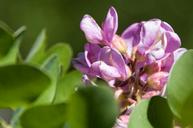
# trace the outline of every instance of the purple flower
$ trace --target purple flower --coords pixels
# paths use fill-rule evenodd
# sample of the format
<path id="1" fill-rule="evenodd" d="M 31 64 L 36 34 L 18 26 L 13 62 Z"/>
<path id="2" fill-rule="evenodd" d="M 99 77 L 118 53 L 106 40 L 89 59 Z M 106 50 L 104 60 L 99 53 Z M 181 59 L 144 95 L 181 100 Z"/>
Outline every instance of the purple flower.
<path id="1" fill-rule="evenodd" d="M 129 48 L 128 49 L 129 51 L 127 52 L 130 57 L 132 56 L 133 52 L 136 53 L 136 49 L 137 49 L 137 53 L 141 56 L 148 56 L 149 61 L 152 61 L 160 59 L 165 55 L 168 53 L 172 53 L 173 52 L 179 48 L 181 44 L 180 38 L 178 36 L 173 30 L 171 26 L 165 22 L 162 21 L 158 19 L 154 19 L 145 22 L 145 21 L 138 23 L 136 23 L 130 26 L 123 32 L 122 37 L 126 42 Z"/>
<path id="2" fill-rule="evenodd" d="M 101 47 L 95 44 L 86 44 L 85 47 L 85 52 L 79 54 L 78 58 L 74 59 L 73 63 L 75 67 L 76 68 L 88 76 L 92 78 L 92 77 L 96 77 L 101 78 L 108 82 L 114 81 L 117 80 L 124 81 L 129 78 L 130 74 L 130 70 L 126 64 L 123 57 L 120 53 L 115 50 L 114 50 L 107 46 Z"/>
<path id="3" fill-rule="evenodd" d="M 112 7 L 111 7 L 108 12 L 106 17 L 102 25 L 102 28 L 100 28 L 98 24 L 96 22 L 91 16 L 87 15 L 84 16 L 80 24 L 81 31 L 82 30 L 85 34 L 85 36 L 88 42 L 94 44 L 98 44 L 104 46 L 108 46 L 117 50 L 121 52 L 122 53 L 126 52 L 127 46 L 125 42 L 120 36 L 116 35 L 116 32 L 118 28 L 118 18 L 116 10 Z"/>
<path id="4" fill-rule="evenodd" d="M 152 19 L 154 20 L 145 21 L 138 23 L 136 23 L 130 26 L 123 32 L 122 36 L 121 36 L 126 43 L 128 47 L 127 52 L 127 59 L 130 60 L 130 64 L 133 69 L 132 71 L 136 73 L 134 77 L 137 79 L 137 82 L 140 86 L 142 92 L 142 96 L 149 92 L 156 91 L 160 91 L 160 95 L 162 91 L 163 93 L 163 89 L 166 84 L 168 76 L 173 64 L 174 64 L 177 59 L 182 54 L 186 51 L 186 49 L 180 48 L 181 43 L 180 39 L 169 24 L 158 19 Z M 150 97 L 153 96 L 152 94 Z"/>
<path id="5" fill-rule="evenodd" d="M 153 19 L 148 21 L 144 21 L 130 25 L 121 35 L 116 34 L 118 27 L 118 18 L 116 10 L 112 7 L 111 7 L 108 12 L 106 17 L 101 28 L 92 17 L 88 15 L 84 16 L 80 24 L 81 31 L 83 31 L 88 42 L 85 46 L 85 50 L 84 53 L 80 53 L 77 58 L 73 60 L 74 67 L 79 70 L 84 74 L 84 79 L 86 83 L 91 82 L 93 78 L 99 78 L 104 80 L 111 86 L 112 86 L 115 93 L 116 98 L 120 104 L 122 114 L 120 116 L 115 127 L 124 127 L 126 122 L 128 121 L 129 115 L 134 105 L 142 99 L 151 97 L 157 95 L 164 95 L 167 82 L 170 71 L 172 69 L 173 65 L 178 59 L 187 49 L 180 48 L 181 43 L 180 39 L 171 26 L 167 23 L 158 19 Z"/>
<path id="6" fill-rule="evenodd" d="M 96 22 L 91 16 L 87 15 L 84 16 L 80 24 L 80 27 L 83 32 L 84 32 L 88 42 L 95 44 L 110 45 L 111 41 L 112 43 L 113 37 L 114 37 L 118 27 L 118 18 L 116 10 L 112 7 L 109 10 L 104 22 L 101 29 L 99 26 Z"/>

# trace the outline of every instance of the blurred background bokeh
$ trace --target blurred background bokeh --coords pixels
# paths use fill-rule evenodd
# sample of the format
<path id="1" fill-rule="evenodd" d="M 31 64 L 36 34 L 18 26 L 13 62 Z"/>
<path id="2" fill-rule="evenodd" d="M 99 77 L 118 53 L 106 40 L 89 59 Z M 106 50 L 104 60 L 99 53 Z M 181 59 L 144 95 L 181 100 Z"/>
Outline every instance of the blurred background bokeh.
<path id="1" fill-rule="evenodd" d="M 117 9 L 119 17 L 119 34 L 128 26 L 134 22 L 155 18 L 159 18 L 171 24 L 180 37 L 182 41 L 183 46 L 187 48 L 193 48 L 193 4 L 192 0 L 78 0 L 14 0 L 0 0 L 0 20 L 6 22 L 9 26 L 15 30 L 23 25 L 27 26 L 27 30 L 24 41 L 22 47 L 23 54 L 25 54 L 31 46 L 36 37 L 41 30 L 46 27 L 48 35 L 48 41 L 50 45 L 54 43 L 61 42 L 65 42 L 69 43 L 72 47 L 75 55 L 80 51 L 82 51 L 84 43 L 86 41 L 83 34 L 80 30 L 79 25 L 81 19 L 84 14 L 89 14 L 93 16 L 97 21 L 100 25 L 106 14 L 109 7 L 113 6 Z"/>

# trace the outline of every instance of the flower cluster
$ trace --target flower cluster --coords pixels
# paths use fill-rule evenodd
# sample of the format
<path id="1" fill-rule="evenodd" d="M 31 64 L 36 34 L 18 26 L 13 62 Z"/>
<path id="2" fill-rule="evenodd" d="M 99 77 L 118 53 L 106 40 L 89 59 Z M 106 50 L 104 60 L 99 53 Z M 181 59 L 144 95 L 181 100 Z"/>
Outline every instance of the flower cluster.
<path id="1" fill-rule="evenodd" d="M 73 63 L 76 69 L 80 70 L 84 75 L 84 81 L 89 82 L 94 78 L 99 78 L 104 80 L 113 88 L 115 92 L 115 96 L 120 103 L 121 109 L 121 113 L 119 122 L 122 118 L 124 123 L 125 115 L 129 114 L 129 108 L 142 99 L 151 97 L 157 95 L 163 95 L 168 76 L 172 66 L 179 57 L 182 54 L 187 50 L 183 48 L 180 48 L 181 42 L 179 37 L 174 31 L 170 25 L 165 22 L 158 19 L 153 19 L 148 21 L 144 21 L 130 25 L 121 35 L 116 34 L 118 27 L 118 18 L 116 10 L 112 7 L 111 7 L 108 12 L 106 17 L 101 27 L 100 27 L 92 17 L 88 15 L 84 16 L 80 24 L 81 30 L 83 31 L 88 42 L 84 47 L 85 51 L 79 54 L 78 57 L 73 60 Z M 117 123 L 117 127 L 124 127 L 126 126 L 119 126 Z"/>

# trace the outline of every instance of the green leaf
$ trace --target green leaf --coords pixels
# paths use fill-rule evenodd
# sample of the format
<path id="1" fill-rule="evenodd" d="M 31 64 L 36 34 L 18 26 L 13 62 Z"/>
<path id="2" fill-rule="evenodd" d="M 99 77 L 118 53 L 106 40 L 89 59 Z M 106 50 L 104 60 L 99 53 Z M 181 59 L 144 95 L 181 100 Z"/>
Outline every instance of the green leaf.
<path id="1" fill-rule="evenodd" d="M 59 59 L 58 59 L 57 55 L 52 54 L 54 55 L 50 56 L 50 58 L 48 58 L 42 66 L 41 69 L 47 73 L 50 77 L 52 82 L 50 86 L 44 91 L 38 99 L 35 104 L 48 104 L 53 102 L 56 90 L 57 83 L 60 71 Z"/>
<path id="2" fill-rule="evenodd" d="M 17 61 L 17 59 L 19 55 L 19 49 L 21 42 L 21 38 L 17 38 L 19 39 L 16 39 L 12 46 L 9 50 L 7 54 L 8 55 L 6 55 L 2 58 L 0 60 L 0 66 L 5 65 L 11 64 L 15 64 Z"/>
<path id="3" fill-rule="evenodd" d="M 60 63 L 62 67 L 62 74 L 66 72 L 70 65 L 72 56 L 72 51 L 71 47 L 67 44 L 63 43 L 58 43 L 56 44 L 50 48 L 48 49 L 47 53 L 47 57 L 53 54 L 57 54 L 57 55 L 59 58 Z"/>
<path id="4" fill-rule="evenodd" d="M 66 120 L 66 105 L 64 104 L 57 104 L 53 105 L 49 105 L 37 106 L 30 108 L 23 113 L 21 117 L 21 124 L 23 127 L 24 128 L 63 128 L 63 126 Z"/>
<path id="5" fill-rule="evenodd" d="M 0 58 L 5 57 L 3 56 L 7 55 L 8 52 L 12 46 L 14 41 L 14 39 L 11 32 L 10 28 L 5 24 L 2 22 L 0 22 Z"/>
<path id="6" fill-rule="evenodd" d="M 170 106 L 172 111 L 177 117 L 177 118 L 181 119 L 182 122 L 193 125 L 193 77 L 192 79 L 193 75 L 193 50 L 189 50 L 181 56 L 181 58 L 177 61 L 172 70 L 171 73 L 168 83 L 167 88 L 167 95 L 169 106 Z"/>
<path id="7" fill-rule="evenodd" d="M 3 29 L 8 33 L 11 35 L 15 32 L 5 23 L 6 22 L 0 21 L 0 25 L 2 29 Z"/>
<path id="8" fill-rule="evenodd" d="M 10 65 L 8 66 L 0 67 L 0 107 L 14 107 L 18 106 L 25 105 L 34 101 L 35 101 L 38 96 L 49 86 L 51 82 L 49 77 L 44 73 L 38 69 L 35 68 L 31 66 L 25 65 Z"/>
<path id="9" fill-rule="evenodd" d="M 14 35 L 13 33 L 14 38 L 18 38 L 22 35 L 23 35 L 26 30 L 26 26 L 23 26 L 21 27 L 14 32 Z"/>
<path id="10" fill-rule="evenodd" d="M 57 87 L 56 94 L 54 102 L 57 103 L 59 103 L 67 101 L 71 95 L 75 92 L 75 90 L 78 86 L 79 85 L 82 83 L 82 74 L 80 72 L 76 71 L 72 71 L 62 77 L 58 82 Z"/>
<path id="11" fill-rule="evenodd" d="M 166 99 L 163 98 L 158 96 L 155 96 L 150 99 L 146 100 L 142 100 L 139 104 L 136 105 L 130 116 L 128 127 L 129 128 L 172 128 L 173 115 L 172 114 L 170 109 L 167 103 Z"/>
<path id="12" fill-rule="evenodd" d="M 34 44 L 27 57 L 25 61 L 28 63 L 34 64 L 38 64 L 36 65 L 40 64 L 45 54 L 46 42 L 46 37 L 47 39 L 46 35 L 46 31 L 44 30 L 43 29 L 37 38 Z"/>
<path id="13" fill-rule="evenodd" d="M 112 128 L 115 122 L 116 118 L 118 114 L 118 109 L 117 104 L 114 99 L 113 93 L 112 92 L 109 88 L 105 87 L 99 87 L 89 86 L 87 87 L 79 88 L 69 101 L 68 113 L 69 125 L 72 128 Z"/>

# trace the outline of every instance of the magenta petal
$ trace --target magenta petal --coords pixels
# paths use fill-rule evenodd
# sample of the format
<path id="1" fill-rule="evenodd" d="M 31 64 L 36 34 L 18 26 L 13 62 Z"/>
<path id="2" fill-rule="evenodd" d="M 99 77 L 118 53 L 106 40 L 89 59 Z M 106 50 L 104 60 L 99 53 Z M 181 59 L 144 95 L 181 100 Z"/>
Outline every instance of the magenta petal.
<path id="1" fill-rule="evenodd" d="M 181 44 L 181 43 L 180 39 L 176 33 L 172 32 L 167 32 L 165 33 L 167 41 L 167 46 L 165 51 L 168 53 L 168 52 L 172 52 L 179 48 Z"/>
<path id="2" fill-rule="evenodd" d="M 116 79 L 117 78 L 121 77 L 119 72 L 115 67 L 108 65 L 105 63 L 101 61 L 100 64 L 99 69 L 100 67 L 100 71 L 102 78 L 103 78 L 107 81 Z"/>
<path id="3" fill-rule="evenodd" d="M 173 28 L 167 23 L 163 21 L 161 22 L 161 26 L 165 31 L 169 31 L 174 32 Z"/>
<path id="4" fill-rule="evenodd" d="M 86 59 L 85 57 L 87 63 L 89 64 L 89 65 L 98 60 L 98 56 L 101 48 L 98 46 L 100 45 L 87 43 L 85 46 L 85 55 Z"/>
<path id="5" fill-rule="evenodd" d="M 72 62 L 74 66 L 77 70 L 79 70 L 84 73 L 87 74 L 89 71 L 89 67 L 85 59 L 84 53 L 79 53 L 78 57 L 74 59 L 73 60 Z"/>
<path id="6" fill-rule="evenodd" d="M 130 45 L 132 47 L 137 45 L 140 41 L 140 35 L 141 27 L 141 23 L 136 23 L 134 24 L 133 24 L 130 26 L 122 33 L 121 37 L 125 40 L 129 47 Z"/>
<path id="7" fill-rule="evenodd" d="M 150 56 L 152 56 L 157 60 L 162 58 L 165 54 L 165 53 L 164 49 L 160 49 L 162 48 L 156 50 L 152 50 L 150 54 L 152 55 Z"/>
<path id="8" fill-rule="evenodd" d="M 96 22 L 91 16 L 87 15 L 85 15 L 81 21 L 80 26 L 81 29 L 84 33 L 88 41 L 88 42 L 96 44 L 98 44 L 102 41 L 103 37 L 102 36 L 101 29 Z"/>
<path id="9" fill-rule="evenodd" d="M 121 54 L 117 52 L 114 50 L 113 49 L 111 55 L 112 53 L 112 58 L 111 59 L 113 60 L 111 60 L 114 67 L 116 67 L 120 73 L 123 80 L 126 80 L 127 79 L 129 74 L 128 74 L 127 70 L 128 70 L 126 66 L 125 62 Z"/>
<path id="10" fill-rule="evenodd" d="M 111 42 L 113 38 L 113 37 L 115 34 L 118 28 L 118 16 L 116 10 L 112 7 L 111 7 L 108 12 L 105 20 L 103 24 L 103 35 L 104 39 L 108 42 Z"/>
<path id="11" fill-rule="evenodd" d="M 106 46 L 102 48 L 101 49 L 101 50 L 99 54 L 99 58 L 100 60 L 105 62 L 106 64 L 111 65 L 110 57 L 111 55 L 111 51 L 112 49 L 110 47 Z"/>
<path id="12" fill-rule="evenodd" d="M 163 58 L 161 60 L 161 70 L 167 72 L 169 72 L 170 71 L 172 66 L 174 62 L 174 55 L 173 54 L 169 54 L 167 55 Z"/>
<path id="13" fill-rule="evenodd" d="M 157 39 L 159 35 L 160 31 L 160 27 L 161 21 L 159 20 L 151 20 L 149 21 L 143 23 L 143 24 L 141 36 L 142 42 L 145 48 L 149 48 Z"/>
<path id="14" fill-rule="evenodd" d="M 147 82 L 148 74 L 145 73 L 141 75 L 140 78 L 140 83 L 144 86 Z"/>
<path id="15" fill-rule="evenodd" d="M 97 61 L 93 63 L 92 64 L 89 71 L 89 75 L 92 76 L 99 77 L 100 78 L 101 77 L 100 68 L 101 61 Z"/>
<path id="16" fill-rule="evenodd" d="M 121 75 L 121 79 L 124 80 L 127 78 L 128 78 L 128 74 L 129 72 L 126 66 L 126 64 L 122 56 L 119 52 L 114 50 L 107 46 L 106 46 L 102 48 L 101 51 L 100 56 L 100 60 L 104 62 L 108 65 L 110 65 L 116 68 Z"/>

